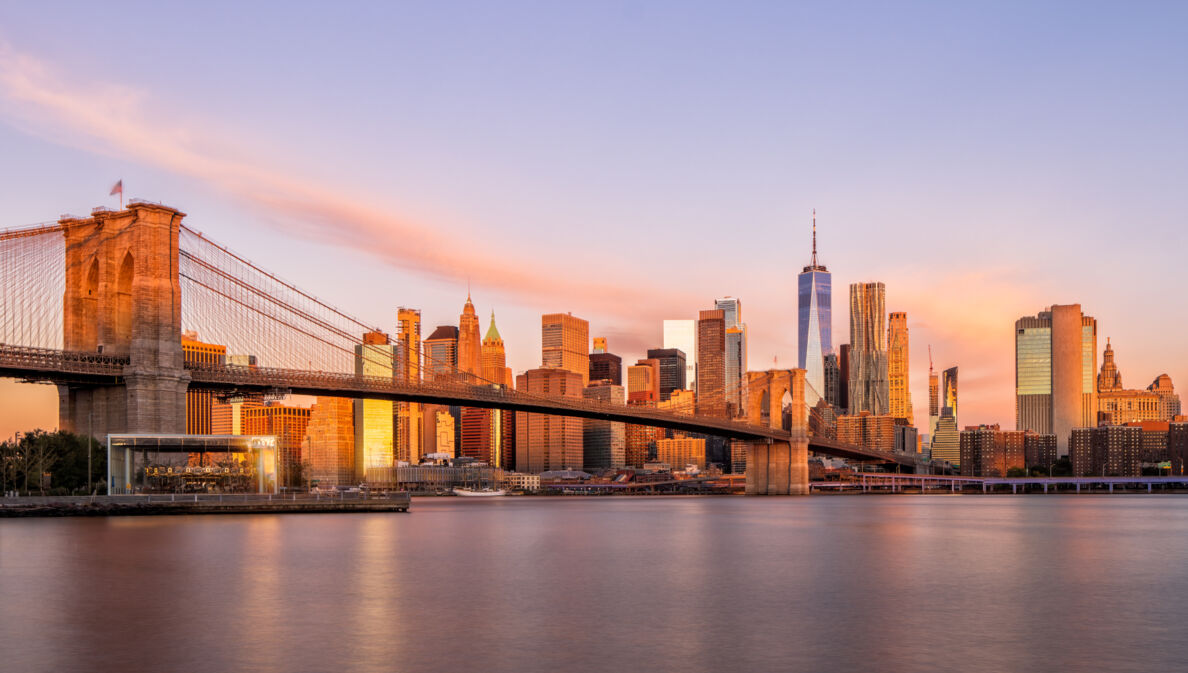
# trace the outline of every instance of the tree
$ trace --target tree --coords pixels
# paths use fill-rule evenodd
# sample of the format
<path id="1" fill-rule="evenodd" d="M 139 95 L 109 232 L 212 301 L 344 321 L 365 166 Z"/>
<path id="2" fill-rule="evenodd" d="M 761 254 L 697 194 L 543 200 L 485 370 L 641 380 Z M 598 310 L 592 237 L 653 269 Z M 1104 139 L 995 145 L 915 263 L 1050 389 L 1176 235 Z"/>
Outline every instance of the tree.
<path id="1" fill-rule="evenodd" d="M 1008 469 L 1006 476 L 1009 478 L 1018 478 L 1027 476 L 1027 470 L 1023 468 L 1019 467 L 1013 467 Z"/>
<path id="2" fill-rule="evenodd" d="M 68 492 L 89 493 L 97 489 L 105 493 L 106 455 L 100 443 L 85 436 L 63 431 L 51 433 L 37 429 L 0 444 L 0 479 L 5 490 L 18 490 L 27 494 L 33 491 L 44 494 L 47 488 L 64 489 Z M 91 454 L 91 476 L 88 484 L 88 450 Z"/>

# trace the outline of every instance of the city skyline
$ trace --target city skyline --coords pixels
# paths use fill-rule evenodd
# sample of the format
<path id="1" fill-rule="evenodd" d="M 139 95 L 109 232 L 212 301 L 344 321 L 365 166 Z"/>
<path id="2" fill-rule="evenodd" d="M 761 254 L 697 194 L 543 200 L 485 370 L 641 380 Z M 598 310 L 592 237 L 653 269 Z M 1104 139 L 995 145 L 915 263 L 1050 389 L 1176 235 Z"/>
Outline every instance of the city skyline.
<path id="1" fill-rule="evenodd" d="M 962 367 L 962 421 L 1009 425 L 1013 413 L 1013 320 L 1052 303 L 1080 303 L 1125 352 L 1132 380 L 1187 377 L 1175 311 L 1160 310 L 1155 298 L 1122 292 L 1083 261 L 1108 253 L 1173 268 L 1184 196 L 1157 187 L 1184 174 L 1183 134 L 1173 132 L 1184 94 L 1172 87 L 1158 106 L 1144 88 L 1151 111 L 1140 125 L 1110 123 L 1129 84 L 1096 57 L 1076 66 L 1058 59 L 1057 48 L 1026 40 L 1028 49 L 1098 109 L 1080 107 L 1070 130 L 1064 104 L 1039 92 L 1043 79 L 1014 63 L 1007 71 L 1019 80 L 958 89 L 966 98 L 930 97 L 936 111 L 905 106 L 889 111 L 903 133 L 883 140 L 883 152 L 906 158 L 906 169 L 888 177 L 892 164 L 874 161 L 855 174 L 852 160 L 875 158 L 853 146 L 827 151 L 848 130 L 817 115 L 794 118 L 824 140 L 790 139 L 766 115 L 753 119 L 758 133 L 782 139 L 768 149 L 743 155 L 757 136 L 711 135 L 710 156 L 760 159 L 748 187 L 719 170 L 678 168 L 684 147 L 710 120 L 695 114 L 643 152 L 649 174 L 632 176 L 642 189 L 613 181 L 613 163 L 593 161 L 588 169 L 547 176 L 557 157 L 537 144 L 518 154 L 494 141 L 450 145 L 454 158 L 436 158 L 430 176 L 474 163 L 452 187 L 413 174 L 424 167 L 429 148 L 415 144 L 405 152 L 376 152 L 320 121 L 317 109 L 278 125 L 259 108 L 263 98 L 246 96 L 246 112 L 218 109 L 203 70 L 128 63 L 130 44 L 101 57 L 81 50 L 80 25 L 47 35 L 38 16 L 16 7 L 5 9 L 0 51 L 0 139 L 24 167 L 0 189 L 8 208 L 0 227 L 18 226 L 115 202 L 104 197 L 110 184 L 123 177 L 129 194 L 171 203 L 195 215 L 193 225 L 235 249 L 252 249 L 262 263 L 390 331 L 398 304 L 422 308 L 426 330 L 455 321 L 467 271 L 473 275 L 479 315 L 497 309 L 511 368 L 518 374 L 535 366 L 534 322 L 546 311 L 574 311 L 628 363 L 662 344 L 661 319 L 694 316 L 715 297 L 736 296 L 747 302 L 750 370 L 795 363 L 795 278 L 812 207 L 821 210 L 820 235 L 837 287 L 872 278 L 887 285 L 887 310 L 908 313 L 912 394 L 922 400 L 926 343 L 933 344 L 937 368 Z M 742 249 L 763 261 L 744 272 L 700 279 L 653 254 L 668 238 L 683 236 L 700 246 L 719 230 L 746 232 Z M 889 89 L 822 66 L 792 73 L 819 86 L 777 97 L 781 114 L 812 95 L 823 110 L 845 109 L 865 91 L 887 97 Z M 587 252 L 611 261 L 596 275 L 554 263 L 532 264 L 595 222 L 610 236 Z M 16 404 L 41 397 L 3 430 L 54 425 L 53 389 L 18 389 L 6 382 L 0 393 Z M 584 120 L 576 105 L 512 126 L 514 138 L 569 137 L 572 122 Z M 596 139 L 623 153 L 657 125 L 646 115 L 599 129 Z M 1173 22 L 1130 12 L 1119 42 L 1159 42 Z M 907 32 L 920 43 L 887 66 L 890 74 L 904 77 L 913 61 L 942 47 L 923 32 Z M 947 120 L 989 101 L 973 127 L 929 129 L 905 119 L 923 110 L 927 121 Z M 344 151 L 366 171 L 397 156 L 397 166 L 365 175 L 352 169 L 348 185 L 323 160 Z M 540 183 L 558 188 L 556 194 L 525 210 L 494 192 L 523 196 Z M 490 257 L 477 254 L 474 246 L 440 247 L 444 240 L 477 240 L 494 230 L 503 238 Z M 715 194 L 698 213 L 668 206 L 690 189 Z M 1082 46 L 1097 35 L 1089 23 L 1073 25 L 1058 41 L 1064 47 Z M 133 23 L 151 28 L 153 18 L 97 16 L 87 32 Z M 974 143 L 957 171 L 943 141 L 956 137 Z M 486 187 L 491 164 L 512 162 L 520 172 Z M 601 194 L 595 184 L 611 190 L 624 205 L 607 210 L 589 209 Z M 860 42 L 870 25 L 839 38 L 837 26 L 810 39 Z M 306 149 L 289 149 L 291 137 L 317 127 L 321 132 Z M 916 83 L 929 90 L 942 85 L 944 71 L 927 70 Z M 603 36 L 623 30 L 615 21 L 594 15 L 592 24 Z M 386 287 L 388 297 L 376 302 L 346 287 Z M 336 279 L 309 273 L 310 259 L 334 266 Z M 979 17 L 979 10 L 951 10 L 959 29 Z M 535 82 L 518 82 L 524 101 L 540 100 Z M 747 60 L 736 69 L 752 78 L 763 72 L 760 62 Z M 632 42 L 627 47 L 647 66 L 661 62 Z M 290 80 L 272 83 L 269 94 L 295 94 Z M 418 116 L 410 128 L 451 131 Z M 976 66 L 978 51 L 957 52 L 959 63 Z M 483 128 L 467 127 L 463 140 L 487 139 Z M 1151 60 L 1152 77 L 1168 76 L 1166 62 Z M 760 88 L 742 88 L 746 102 L 761 102 Z M 405 135 L 380 132 L 385 149 Z M 1109 98 L 1099 93 L 1101 72 L 1112 86 Z M 167 106 L 151 105 L 151 93 L 170 96 Z M 461 83 L 466 73 L 450 70 L 443 81 Z M 426 85 L 398 72 L 414 92 Z M 407 185 L 388 197 L 380 184 Z M 710 52 L 692 51 L 692 63 L 704 62 Z M 616 82 L 602 77 L 594 86 L 615 89 Z M 362 252 L 365 233 L 380 241 Z M 850 112 L 847 124 L 871 120 Z M 991 147 L 1010 137 L 1011 151 Z M 178 107 L 209 120 L 200 125 Z M 815 156 L 801 167 L 789 157 Z M 916 404 L 916 426 L 928 427 Z M 49 422 L 25 423 L 31 412 Z M 550 233 L 540 222 L 560 223 Z"/>

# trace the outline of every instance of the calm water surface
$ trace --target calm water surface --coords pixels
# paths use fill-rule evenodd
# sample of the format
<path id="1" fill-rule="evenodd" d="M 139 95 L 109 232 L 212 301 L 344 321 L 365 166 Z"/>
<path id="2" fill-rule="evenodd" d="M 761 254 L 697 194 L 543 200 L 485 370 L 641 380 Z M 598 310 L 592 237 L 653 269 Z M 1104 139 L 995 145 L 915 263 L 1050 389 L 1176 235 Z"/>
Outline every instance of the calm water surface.
<path id="1" fill-rule="evenodd" d="M 1188 668 L 1188 497 L 1120 496 L 850 496 L 756 499 L 736 497 L 416 499 L 412 513 L 0 520 L 0 670 L 7 671 L 719 671 L 1173 671 Z"/>

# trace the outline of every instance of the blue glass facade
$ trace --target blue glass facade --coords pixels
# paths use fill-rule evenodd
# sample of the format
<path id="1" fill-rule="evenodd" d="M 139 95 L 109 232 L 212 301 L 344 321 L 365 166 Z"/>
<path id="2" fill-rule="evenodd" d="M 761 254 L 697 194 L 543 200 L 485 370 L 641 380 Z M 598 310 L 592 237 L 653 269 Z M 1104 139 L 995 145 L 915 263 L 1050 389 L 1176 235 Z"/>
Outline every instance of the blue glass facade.
<path id="1" fill-rule="evenodd" d="M 833 353 L 831 334 L 831 274 L 822 266 L 811 266 L 798 276 L 798 367 L 806 370 L 806 380 L 809 388 L 806 392 L 806 401 L 810 404 L 815 403 L 816 398 L 825 394 L 824 367 L 824 357 Z"/>

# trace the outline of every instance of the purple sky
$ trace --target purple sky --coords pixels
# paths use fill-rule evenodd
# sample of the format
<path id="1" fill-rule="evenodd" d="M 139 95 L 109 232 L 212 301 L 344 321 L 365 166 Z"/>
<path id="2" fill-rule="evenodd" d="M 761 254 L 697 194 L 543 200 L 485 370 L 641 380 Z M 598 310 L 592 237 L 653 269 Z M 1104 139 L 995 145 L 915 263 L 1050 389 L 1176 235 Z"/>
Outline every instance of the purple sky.
<path id="1" fill-rule="evenodd" d="M 894 4 L 490 3 L 384 6 L 212 3 L 177 8 L 109 3 L 9 3 L 0 8 L 0 146 L 6 176 L 0 183 L 0 227 L 19 226 L 114 203 L 106 190 L 121 177 L 130 196 L 168 203 L 189 213 L 189 225 L 360 317 L 393 330 L 397 305 L 421 307 L 427 328 L 458 321 L 469 277 L 480 316 L 494 310 L 516 372 L 539 364 L 539 314 L 572 310 L 629 362 L 660 343 L 661 319 L 691 317 L 724 294 L 742 298 L 753 370 L 795 363 L 795 275 L 808 259 L 810 210 L 817 207 L 821 257 L 834 273 L 834 342 L 848 340 L 847 285 L 865 279 L 887 283 L 887 310 L 909 313 L 913 402 L 924 423 L 928 343 L 938 368 L 961 367 L 962 424 L 1013 421 L 1013 320 L 1052 303 L 1080 302 L 1113 341 L 1126 385 L 1145 386 L 1163 371 L 1184 383 L 1184 215 L 1188 199 L 1188 44 L 1182 38 L 1188 10 L 1183 4 L 1025 3 Z M 57 422 L 53 388 L 0 384 L 0 435 Z"/>

